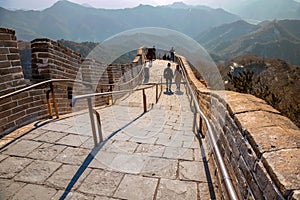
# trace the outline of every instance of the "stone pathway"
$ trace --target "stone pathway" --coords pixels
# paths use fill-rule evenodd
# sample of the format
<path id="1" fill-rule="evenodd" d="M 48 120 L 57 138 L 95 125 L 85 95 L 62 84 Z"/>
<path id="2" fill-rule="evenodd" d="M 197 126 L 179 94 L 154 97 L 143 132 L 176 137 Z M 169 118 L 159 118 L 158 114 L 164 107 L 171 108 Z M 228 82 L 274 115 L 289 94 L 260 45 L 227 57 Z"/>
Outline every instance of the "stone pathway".
<path id="1" fill-rule="evenodd" d="M 104 142 L 94 148 L 88 113 L 79 114 L 64 119 L 48 121 L 34 129 L 26 128 L 27 133 L 2 149 L 0 153 L 0 199 L 93 199 L 97 200 L 104 199 L 186 199 L 219 199 L 217 186 L 214 174 L 214 167 L 206 160 L 207 150 L 205 146 L 200 143 L 192 131 L 192 121 L 193 117 L 183 85 L 180 92 L 175 92 L 175 85 L 173 85 L 174 94 L 162 94 L 156 105 L 155 98 L 155 88 L 146 90 L 148 111 L 143 114 L 141 90 L 126 96 L 115 105 L 97 110 L 101 115 Z M 156 82 L 160 80 L 160 76 L 167 63 L 166 61 L 155 61 L 150 69 L 150 82 Z M 175 68 L 175 62 L 171 66 Z"/>

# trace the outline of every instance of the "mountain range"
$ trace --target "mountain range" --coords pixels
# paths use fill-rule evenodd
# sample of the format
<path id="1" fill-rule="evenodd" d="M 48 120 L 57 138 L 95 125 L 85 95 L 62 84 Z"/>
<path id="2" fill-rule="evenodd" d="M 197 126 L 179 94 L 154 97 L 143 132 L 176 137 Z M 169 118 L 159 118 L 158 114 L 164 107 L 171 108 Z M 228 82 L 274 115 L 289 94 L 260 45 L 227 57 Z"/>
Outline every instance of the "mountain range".
<path id="1" fill-rule="evenodd" d="M 100 42 L 116 34 L 129 29 L 148 27 L 160 27 L 175 30 L 185 34 L 197 40 L 212 56 L 217 61 L 223 61 L 240 55 L 251 54 L 255 54 L 264 57 L 274 57 L 282 59 L 296 65 L 300 65 L 300 59 L 298 55 L 300 49 L 300 20 L 292 20 L 294 17 L 300 19 L 300 3 L 293 0 L 254 0 L 240 1 L 235 10 L 240 16 L 228 12 L 222 9 L 215 9 L 205 6 L 193 6 L 178 2 L 171 5 L 161 6 L 157 6 L 141 5 L 135 8 L 117 9 L 99 9 L 88 6 L 80 5 L 64 0 L 57 2 L 51 7 L 41 11 L 8 10 L 0 7 L 0 26 L 15 29 L 19 40 L 29 41 L 37 38 L 46 37 L 55 40 L 62 39 L 77 42 Z M 264 21 L 257 24 L 251 24 L 241 19 L 245 18 L 259 20 L 282 18 L 290 18 L 285 20 Z"/>
<path id="2" fill-rule="evenodd" d="M 186 34 L 191 37 L 194 37 L 203 31 L 209 28 L 238 20 L 241 18 L 222 9 L 214 9 L 204 6 L 198 6 L 188 7 L 187 5 L 178 3 L 168 6 L 159 6 L 155 7 L 147 5 L 141 5 L 135 8 L 119 9 L 97 9 L 80 5 L 65 0 L 56 2 L 53 6 L 42 11 L 21 11 L 23 10 L 11 11 L 0 7 L 0 26 L 9 27 L 15 29 L 18 35 L 18 39 L 27 40 L 31 40 L 38 37 L 47 37 L 55 40 L 60 39 L 72 40 L 77 42 L 88 41 L 99 42 L 118 33 L 129 29 L 147 27 L 159 27 L 172 29 Z"/>
<path id="3" fill-rule="evenodd" d="M 300 59 L 299 55 L 300 49 L 300 20 L 281 20 L 279 21 L 275 20 L 270 22 L 266 21 L 257 25 L 250 24 L 244 21 L 237 21 L 233 23 L 225 24 L 208 30 L 201 33 L 196 39 L 203 46 L 212 54 L 217 55 L 220 60 L 227 60 L 237 56 L 249 54 L 254 54 L 262 57 L 273 58 L 277 58 L 288 61 L 290 63 L 300 66 Z"/>
<path id="4" fill-rule="evenodd" d="M 248 20 L 262 21 L 267 20 L 273 20 L 278 19 L 276 20 L 289 19 L 300 19 L 300 4 L 298 1 L 292 0 L 247 0 L 242 3 L 238 4 L 239 5 L 234 8 L 230 9 L 231 12 L 236 14 L 242 17 L 243 19 Z"/>

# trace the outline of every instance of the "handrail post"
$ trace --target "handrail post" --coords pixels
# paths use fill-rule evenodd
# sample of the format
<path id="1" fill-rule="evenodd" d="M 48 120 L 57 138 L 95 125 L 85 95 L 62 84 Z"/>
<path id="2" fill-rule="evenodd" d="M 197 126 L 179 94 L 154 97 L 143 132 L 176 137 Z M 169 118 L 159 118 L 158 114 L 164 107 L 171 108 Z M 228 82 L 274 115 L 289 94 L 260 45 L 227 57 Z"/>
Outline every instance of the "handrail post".
<path id="1" fill-rule="evenodd" d="M 97 146 L 97 138 L 96 131 L 95 122 L 93 114 L 92 101 L 90 97 L 87 98 L 88 106 L 88 107 L 90 119 L 92 131 L 94 143 L 95 146 Z"/>
<path id="2" fill-rule="evenodd" d="M 147 105 L 145 104 L 147 104 L 146 100 L 145 89 L 142 90 L 143 96 L 143 101 L 144 113 L 147 112 Z"/>
<path id="3" fill-rule="evenodd" d="M 200 115 L 199 124 L 199 131 L 202 136 L 202 138 L 204 138 L 204 134 L 202 132 L 203 126 L 202 125 L 202 121 L 203 121 L 201 116 Z"/>
<path id="4" fill-rule="evenodd" d="M 96 116 L 98 128 L 98 132 L 100 143 L 103 142 L 103 136 L 102 131 L 101 120 L 100 115 L 94 108 L 93 111 Z"/>
<path id="5" fill-rule="evenodd" d="M 52 111 L 50 99 L 50 94 L 51 90 L 48 90 L 46 93 L 47 104 L 49 116 L 49 120 L 50 119 L 54 116 L 52 116 Z"/>
<path id="6" fill-rule="evenodd" d="M 50 87 L 52 98 L 55 111 L 56 115 L 57 120 L 59 117 L 57 104 L 55 94 L 54 93 L 53 84 L 54 83 L 50 82 Z"/>
<path id="7" fill-rule="evenodd" d="M 193 113 L 194 111 L 193 124 L 193 132 L 197 133 L 196 125 L 196 121 L 197 113 L 195 107 L 194 109 Z"/>
<path id="8" fill-rule="evenodd" d="M 156 83 L 156 104 L 158 101 L 158 85 Z"/>
<path id="9" fill-rule="evenodd" d="M 111 99 L 111 103 L 108 104 L 113 105 L 113 95 L 112 94 L 110 95 Z M 110 86 L 110 90 L 112 93 L 113 89 L 113 86 L 111 84 Z"/>
<path id="10" fill-rule="evenodd" d="M 161 76 L 160 85 L 160 96 L 162 94 L 163 90 L 162 78 Z"/>

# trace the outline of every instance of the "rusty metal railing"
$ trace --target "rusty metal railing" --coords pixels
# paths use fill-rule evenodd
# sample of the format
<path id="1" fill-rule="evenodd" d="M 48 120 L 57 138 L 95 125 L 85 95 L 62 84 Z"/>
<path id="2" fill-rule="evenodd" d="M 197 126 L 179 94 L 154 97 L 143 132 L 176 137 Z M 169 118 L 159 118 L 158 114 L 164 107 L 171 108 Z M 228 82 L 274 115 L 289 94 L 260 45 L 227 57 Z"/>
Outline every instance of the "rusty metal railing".
<path id="1" fill-rule="evenodd" d="M 55 94 L 54 92 L 53 83 L 58 82 L 70 82 L 77 83 L 90 86 L 91 84 L 87 82 L 69 79 L 51 79 L 49 80 L 44 81 L 28 86 L 23 88 L 7 94 L 0 96 L 0 101 L 4 99 L 9 98 L 24 92 L 29 91 L 33 89 L 37 88 L 44 85 L 49 85 L 49 90 L 46 91 L 46 95 L 47 105 L 48 109 L 49 117 L 52 118 L 52 111 L 50 97 L 50 92 L 51 94 L 53 105 L 55 112 L 56 118 L 59 118 L 58 108 Z"/>
<path id="2" fill-rule="evenodd" d="M 190 85 L 186 71 L 185 67 L 180 57 L 176 57 L 178 58 L 178 62 L 181 68 L 182 68 L 183 76 L 186 81 L 187 85 L 186 83 L 187 93 L 189 94 L 191 102 L 190 101 L 191 106 L 194 110 L 193 129 L 194 131 L 196 127 L 196 123 L 197 115 L 198 113 L 200 116 L 200 129 L 203 120 L 206 124 L 208 135 L 210 139 L 213 150 L 213 153 L 216 159 L 217 164 L 222 176 L 222 182 L 224 181 L 225 186 L 228 197 L 232 200 L 238 200 L 238 198 L 230 177 L 225 165 L 222 155 L 216 141 L 217 141 L 214 134 L 211 126 L 209 121 L 201 110 L 198 103 L 197 99 Z"/>

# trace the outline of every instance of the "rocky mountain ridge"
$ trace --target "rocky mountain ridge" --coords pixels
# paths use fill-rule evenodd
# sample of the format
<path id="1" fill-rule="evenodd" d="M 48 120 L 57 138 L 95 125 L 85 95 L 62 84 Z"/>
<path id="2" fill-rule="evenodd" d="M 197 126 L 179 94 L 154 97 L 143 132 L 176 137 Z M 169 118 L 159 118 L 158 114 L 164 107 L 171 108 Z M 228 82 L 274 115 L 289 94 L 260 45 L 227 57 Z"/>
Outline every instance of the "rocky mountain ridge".
<path id="1" fill-rule="evenodd" d="M 189 9 L 179 7 L 165 6 L 159 6 L 155 7 L 147 5 L 141 5 L 135 8 L 117 9 L 100 9 L 83 6 L 64 0 L 56 3 L 51 7 L 41 11 L 21 11 L 23 10 L 11 11 L 0 7 L 0 24 L 4 27 L 14 28 L 18 34 L 18 39 L 29 40 L 40 37 L 47 37 L 54 40 L 63 39 L 79 42 L 87 41 L 100 42 L 113 35 L 129 29 L 147 27 L 158 27 L 167 28 L 178 31 L 193 37 L 197 35 L 208 28 L 235 21 L 241 18 L 236 15 L 232 14 L 222 9 L 214 9 L 203 6 L 190 7 Z"/>
<path id="2" fill-rule="evenodd" d="M 262 57 L 271 58 L 278 58 L 287 61 L 292 64 L 300 66 L 300 59 L 299 55 L 300 49 L 300 20 L 276 20 L 269 22 L 265 22 L 257 25 L 253 25 L 243 21 L 239 21 L 213 28 L 201 34 L 197 37 L 197 41 L 205 47 L 209 52 L 218 56 L 220 61 L 224 61 L 241 55 L 251 54 L 255 54 Z"/>

